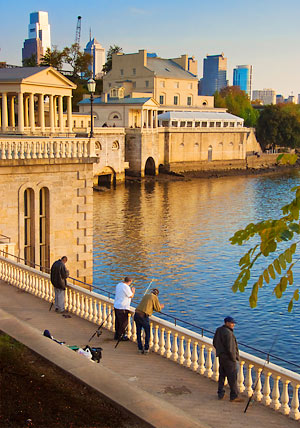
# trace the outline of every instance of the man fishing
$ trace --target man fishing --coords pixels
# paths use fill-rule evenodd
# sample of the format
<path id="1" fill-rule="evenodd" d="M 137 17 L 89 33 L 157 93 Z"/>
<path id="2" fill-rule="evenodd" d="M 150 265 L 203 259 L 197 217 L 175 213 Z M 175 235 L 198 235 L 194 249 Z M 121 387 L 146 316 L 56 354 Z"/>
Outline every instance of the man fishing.
<path id="1" fill-rule="evenodd" d="M 125 334 L 128 324 L 128 315 L 130 308 L 131 300 L 134 296 L 135 292 L 135 288 L 131 286 L 133 280 L 129 277 L 125 277 L 123 282 L 118 283 L 116 287 L 115 296 L 114 306 L 115 316 L 115 334 L 114 339 L 119 341 L 120 340 L 124 341 L 129 340 Z"/>
<path id="2" fill-rule="evenodd" d="M 239 359 L 239 353 L 237 341 L 233 332 L 236 322 L 232 317 L 229 316 L 224 319 L 224 325 L 218 328 L 215 333 L 213 340 L 213 344 L 216 350 L 216 356 L 219 357 L 219 369 L 218 392 L 219 401 L 223 399 L 225 395 L 224 383 L 226 376 L 230 387 L 230 402 L 243 402 L 244 400 L 238 396 L 237 379 L 237 362 Z"/>
<path id="3" fill-rule="evenodd" d="M 136 326 L 137 332 L 138 352 L 141 354 L 149 354 L 150 325 L 149 318 L 153 313 L 153 311 L 160 312 L 164 308 L 164 304 L 160 304 L 158 297 L 159 291 L 157 288 L 153 288 L 150 294 L 145 294 L 142 299 L 135 312 L 134 319 Z M 145 332 L 145 341 L 144 348 L 142 343 L 141 336 L 142 328 Z"/>

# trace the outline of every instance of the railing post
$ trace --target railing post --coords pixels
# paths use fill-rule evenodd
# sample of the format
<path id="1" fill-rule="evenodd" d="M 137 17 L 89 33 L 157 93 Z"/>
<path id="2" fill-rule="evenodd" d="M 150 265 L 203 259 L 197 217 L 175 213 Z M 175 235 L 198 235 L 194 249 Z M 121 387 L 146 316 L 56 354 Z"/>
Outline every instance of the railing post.
<path id="1" fill-rule="evenodd" d="M 272 394 L 272 399 L 271 408 L 275 409 L 273 410 L 277 410 L 281 407 L 281 403 L 279 401 L 280 396 L 279 389 L 279 382 L 280 376 L 276 375 L 272 377 L 274 378 L 274 384 Z"/>
<path id="2" fill-rule="evenodd" d="M 291 403 L 291 410 L 289 416 L 291 418 L 295 420 L 299 420 L 300 419 L 299 404 L 298 390 L 300 385 L 298 383 L 294 382 L 292 382 L 293 393 L 293 397 Z"/>

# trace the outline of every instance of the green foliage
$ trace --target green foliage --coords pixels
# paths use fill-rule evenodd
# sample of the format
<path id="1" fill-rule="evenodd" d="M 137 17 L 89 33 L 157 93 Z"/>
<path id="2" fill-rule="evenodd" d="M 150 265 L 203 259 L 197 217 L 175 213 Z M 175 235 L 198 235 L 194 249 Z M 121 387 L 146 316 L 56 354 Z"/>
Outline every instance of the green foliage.
<path id="1" fill-rule="evenodd" d="M 258 260 L 264 258 L 272 258 L 271 262 L 264 269 L 261 273 L 257 281 L 252 284 L 252 290 L 249 299 L 250 307 L 255 308 L 257 305 L 259 289 L 268 284 L 272 281 L 276 280 L 277 284 L 273 289 L 273 293 L 277 298 L 281 298 L 286 291 L 288 287 L 294 285 L 293 270 L 294 264 L 298 262 L 300 259 L 293 260 L 297 247 L 298 241 L 294 242 L 300 233 L 299 215 L 300 211 L 300 185 L 292 189 L 295 193 L 295 198 L 288 204 L 281 208 L 283 215 L 277 220 L 271 219 L 262 221 L 256 224 L 251 223 L 244 229 L 238 231 L 230 238 L 231 244 L 240 246 L 254 237 L 259 238 L 259 243 L 246 252 L 239 262 L 240 272 L 232 287 L 234 294 L 238 291 L 244 292 L 250 281 L 251 277 L 251 273 Z M 299 297 L 299 290 L 297 287 L 288 305 L 288 312 L 292 310 L 294 301 L 298 301 Z M 277 250 L 278 244 L 285 241 L 292 241 L 288 248 L 278 254 Z"/>
<path id="2" fill-rule="evenodd" d="M 300 147 L 300 111 L 298 106 L 293 107 L 289 105 L 271 105 L 265 107 L 260 114 L 257 122 L 256 133 L 257 138 L 263 149 L 276 146 L 293 148 Z"/>
<path id="3" fill-rule="evenodd" d="M 224 88 L 219 92 L 217 91 L 214 95 L 215 103 L 215 107 L 220 107 L 228 109 L 229 113 L 236 115 L 243 118 L 245 122 L 245 126 L 250 127 L 255 127 L 256 125 L 259 114 L 252 106 L 249 98 L 245 91 L 243 91 L 237 86 L 229 86 Z"/>
<path id="4" fill-rule="evenodd" d="M 112 68 L 112 56 L 114 53 L 118 53 L 122 52 L 122 48 L 116 45 L 111 45 L 108 50 L 107 53 L 107 59 L 105 64 L 104 65 L 102 70 L 105 74 L 109 72 Z"/>
<path id="5" fill-rule="evenodd" d="M 58 70 L 62 70 L 63 61 L 64 57 L 64 53 L 62 51 L 58 51 L 57 47 L 55 46 L 54 45 L 53 49 L 47 48 L 45 54 L 41 59 L 40 65 L 43 66 L 51 66 L 56 69 Z"/>
<path id="6" fill-rule="evenodd" d="M 85 52 L 80 52 L 80 47 L 76 42 L 70 46 L 72 47 L 67 47 L 63 49 L 62 53 L 64 60 L 64 62 L 70 65 L 72 69 L 73 76 L 78 76 L 79 73 L 88 76 L 90 75 L 89 67 L 91 64 L 91 55 Z"/>
<path id="7" fill-rule="evenodd" d="M 37 61 L 36 55 L 34 54 L 33 54 L 28 58 L 26 58 L 22 61 L 23 67 L 34 67 L 38 66 Z"/>

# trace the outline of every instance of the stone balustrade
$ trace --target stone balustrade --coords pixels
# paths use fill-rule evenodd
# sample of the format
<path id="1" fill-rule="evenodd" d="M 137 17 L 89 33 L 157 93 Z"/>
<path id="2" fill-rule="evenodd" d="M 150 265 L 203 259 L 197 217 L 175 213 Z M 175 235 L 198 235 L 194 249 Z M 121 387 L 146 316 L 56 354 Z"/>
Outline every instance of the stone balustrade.
<path id="1" fill-rule="evenodd" d="M 85 138 L 12 138 L 6 137 L 8 138 L 0 137 L 0 160 L 11 160 L 34 159 L 80 158 L 95 157 L 95 143 L 93 139 Z"/>
<path id="2" fill-rule="evenodd" d="M 253 394 L 254 399 L 295 420 L 300 420 L 298 391 L 300 384 L 300 375 L 271 363 L 267 363 L 263 360 L 245 352 L 240 352 L 240 360 L 238 368 L 238 386 L 241 393 L 245 394 L 249 397 Z M 184 366 L 189 369 L 214 381 L 218 381 L 218 362 L 211 339 L 152 315 L 151 324 L 150 349 L 164 357 Z M 103 327 L 114 332 L 114 322 L 113 299 L 68 283 L 65 296 L 66 308 L 69 312 L 73 313 L 82 318 L 99 325 L 104 321 Z M 0 257 L 0 279 L 51 303 L 54 298 L 54 292 L 50 282 L 49 275 L 1 256 Z M 136 342 L 136 328 L 133 319 L 134 307 L 129 315 L 128 336 L 132 341 Z"/>

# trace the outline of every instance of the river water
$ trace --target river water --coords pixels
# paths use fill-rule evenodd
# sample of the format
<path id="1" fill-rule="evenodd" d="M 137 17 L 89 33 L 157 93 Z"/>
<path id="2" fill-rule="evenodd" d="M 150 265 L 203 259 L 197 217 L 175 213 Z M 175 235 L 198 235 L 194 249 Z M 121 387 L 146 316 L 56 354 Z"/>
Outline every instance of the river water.
<path id="1" fill-rule="evenodd" d="M 128 183 L 106 192 L 94 192 L 94 284 L 113 293 L 116 284 L 127 274 L 134 277 L 138 302 L 150 282 L 160 290 L 160 299 L 165 305 L 164 312 L 212 331 L 222 324 L 224 316 L 231 315 L 238 321 L 235 330 L 238 341 L 269 352 L 273 344 L 272 354 L 300 365 L 299 351 L 300 333 L 300 303 L 295 305 L 292 313 L 287 312 L 288 303 L 295 286 L 289 288 L 286 296 L 279 300 L 272 294 L 272 284 L 261 289 L 257 308 L 251 309 L 248 302 L 251 287 L 244 293 L 233 293 L 231 287 L 239 272 L 238 261 L 249 247 L 232 246 L 229 241 L 234 232 L 252 222 L 256 222 L 269 217 L 276 218 L 281 214 L 280 208 L 293 198 L 292 187 L 300 184 L 300 172 L 295 171 L 287 173 L 255 176 L 238 176 L 185 181 Z M 294 284 L 300 284 L 300 266 L 294 265 Z M 279 361 L 272 361 L 295 371 L 300 371 L 295 367 Z M 253 278 L 253 282 L 262 271 L 258 268 Z M 247 351 L 264 358 L 260 353 Z"/>

